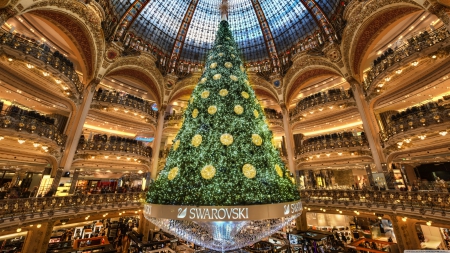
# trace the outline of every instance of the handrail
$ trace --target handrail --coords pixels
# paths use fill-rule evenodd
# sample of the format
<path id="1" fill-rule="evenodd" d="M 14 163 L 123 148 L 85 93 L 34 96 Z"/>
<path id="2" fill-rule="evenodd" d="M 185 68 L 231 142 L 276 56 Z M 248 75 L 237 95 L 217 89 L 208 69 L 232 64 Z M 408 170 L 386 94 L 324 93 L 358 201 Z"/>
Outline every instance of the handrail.
<path id="1" fill-rule="evenodd" d="M 146 193 L 144 192 L 136 192 L 134 193 L 119 193 L 103 194 L 81 195 L 76 195 L 57 197 L 21 198 L 0 200 L 0 224 L 5 219 L 13 219 L 17 217 L 22 221 L 27 218 L 31 218 L 35 215 L 40 215 L 41 217 L 45 214 L 52 216 L 57 212 L 67 212 L 71 210 L 77 213 L 82 209 L 87 210 L 87 208 L 94 209 L 99 209 L 109 205 L 121 207 L 124 205 L 133 204 L 139 204 L 144 202 Z"/>
<path id="2" fill-rule="evenodd" d="M 315 137 L 304 140 L 302 146 L 297 154 L 305 154 L 311 152 L 319 151 L 336 149 L 340 148 L 363 147 L 369 147 L 367 139 L 364 135 L 358 136 L 352 136 L 354 135 L 346 136 L 338 135 L 337 132 L 329 135 L 322 138 Z"/>
<path id="3" fill-rule="evenodd" d="M 304 112 L 309 109 L 315 108 L 317 106 L 325 106 L 330 103 L 333 103 L 341 101 L 353 100 L 353 93 L 351 89 L 346 91 L 340 90 L 338 92 L 334 92 L 328 91 L 327 93 L 321 92 L 311 95 L 299 101 L 294 109 L 290 111 L 290 119 L 291 121 L 296 119 L 300 116 L 302 112 Z"/>
<path id="4" fill-rule="evenodd" d="M 97 90 L 93 97 L 93 101 L 106 102 L 116 104 L 122 106 L 128 107 L 134 109 L 136 109 L 148 115 L 156 120 L 158 117 L 158 112 L 152 109 L 152 104 L 146 101 L 141 98 L 138 98 L 134 96 L 129 95 L 121 96 L 118 95 L 118 92 L 112 91 L 101 90 Z M 143 100 L 141 102 L 136 99 Z"/>
<path id="5" fill-rule="evenodd" d="M 146 157 L 151 158 L 152 154 L 152 150 L 151 147 L 146 146 L 142 144 L 134 144 L 126 142 L 118 141 L 111 142 L 109 141 L 103 141 L 101 140 L 97 141 L 89 140 L 87 141 L 81 141 L 78 146 L 76 150 L 83 151 L 91 151 L 89 150 L 98 151 L 108 151 L 135 154 Z"/>
<path id="6" fill-rule="evenodd" d="M 24 116 L 19 116 L 15 117 L 7 115 L 1 115 L 0 117 L 1 127 L 3 128 L 12 129 L 18 132 L 25 132 L 31 134 L 35 134 L 41 137 L 44 137 L 55 142 L 58 146 L 64 146 L 67 136 L 64 134 L 59 133 L 57 127 L 53 125 L 49 125 L 43 122 Z"/>
<path id="7" fill-rule="evenodd" d="M 391 49 L 381 56 L 379 60 L 376 60 L 376 64 L 373 64 L 369 71 L 368 70 L 367 75 L 363 84 L 365 90 L 367 91 L 371 89 L 373 85 L 374 80 L 381 74 L 385 72 L 388 68 L 397 63 L 400 62 L 416 53 L 421 51 L 447 39 L 450 35 L 449 31 L 447 30 L 445 26 L 444 26 L 432 31 L 424 31 L 417 36 L 415 36 L 409 39 L 400 46 L 394 50 Z"/>
<path id="8" fill-rule="evenodd" d="M 84 86 L 81 82 L 78 75 L 69 60 L 56 52 L 52 52 L 49 47 L 44 44 L 40 44 L 36 41 L 27 39 L 8 32 L 0 31 L 1 34 L 0 39 L 0 45 L 9 47 L 12 49 L 20 51 L 48 65 L 57 70 L 71 81 L 75 89 L 78 93 L 82 92 Z"/>
<path id="9" fill-rule="evenodd" d="M 399 134 L 420 128 L 427 128 L 431 125 L 435 125 L 443 123 L 445 121 L 450 120 L 450 103 L 445 106 L 440 106 L 432 109 L 428 111 L 418 111 L 407 114 L 393 121 L 390 121 L 387 126 L 385 131 L 380 131 L 380 136 L 382 141 L 385 142 Z"/>
<path id="10" fill-rule="evenodd" d="M 365 206 L 369 208 L 382 206 L 387 207 L 394 211 L 398 208 L 404 210 L 407 208 L 411 208 L 412 212 L 416 207 L 420 212 L 421 214 L 425 214 L 429 209 L 433 214 L 435 211 L 442 212 L 446 212 L 450 211 L 450 193 L 446 192 L 428 191 L 390 191 L 362 190 L 301 190 L 300 193 L 302 200 L 306 203 L 316 202 L 328 204 L 341 204 L 348 205 L 352 203 L 359 206 Z"/>

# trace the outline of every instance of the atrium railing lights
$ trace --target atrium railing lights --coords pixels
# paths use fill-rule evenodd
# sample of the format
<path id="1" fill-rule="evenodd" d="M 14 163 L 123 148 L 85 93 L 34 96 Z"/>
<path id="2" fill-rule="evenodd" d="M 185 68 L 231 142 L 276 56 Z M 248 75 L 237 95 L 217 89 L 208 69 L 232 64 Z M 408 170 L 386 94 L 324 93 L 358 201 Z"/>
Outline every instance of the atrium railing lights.
<path id="1" fill-rule="evenodd" d="M 368 91 L 376 88 L 373 87 L 375 79 L 381 74 L 386 72 L 385 71 L 389 68 L 397 63 L 407 59 L 414 54 L 420 52 L 437 44 L 446 40 L 450 35 L 447 29 L 443 26 L 433 31 L 423 31 L 418 35 L 410 38 L 402 45 L 394 49 L 389 48 L 379 57 L 373 62 L 372 66 L 368 72 L 364 82 L 364 89 Z M 413 66 L 417 66 L 419 63 L 418 61 L 414 61 L 410 64 Z M 396 74 L 400 74 L 402 72 L 401 68 L 394 71 Z M 435 55 L 431 58 L 435 59 L 437 57 Z M 378 87 L 382 86 L 384 85 L 379 83 Z"/>
<path id="2" fill-rule="evenodd" d="M 304 155 L 315 152 L 320 151 L 328 151 L 324 156 L 330 157 L 330 152 L 337 152 L 338 156 L 342 156 L 342 150 L 334 151 L 332 150 L 336 149 L 348 148 L 346 149 L 355 148 L 368 148 L 368 142 L 363 131 L 360 136 L 354 136 L 352 132 L 344 132 L 342 133 L 334 133 L 310 138 L 303 141 L 301 148 L 296 151 L 297 155 Z M 317 155 L 320 157 L 320 154 Z"/>
<path id="3" fill-rule="evenodd" d="M 104 208 L 123 208 L 134 205 L 139 206 L 144 202 L 146 193 L 144 192 L 138 192 L 136 193 L 119 193 L 103 194 L 81 195 L 77 196 L 51 197 L 25 198 L 0 200 L 0 223 L 4 223 L 7 218 L 9 221 L 13 221 L 18 217 L 20 221 L 40 217 L 50 217 L 63 214 L 67 215 L 68 212 L 77 213 L 85 211 L 94 210 L 98 211 Z"/>
<path id="4" fill-rule="evenodd" d="M 133 154 L 146 157 L 151 159 L 152 153 L 152 148 L 144 145 L 139 142 L 134 142 L 126 140 L 89 140 L 85 141 L 85 140 L 81 138 L 77 150 L 80 151 L 96 151 L 100 152 L 103 151 L 107 151 L 117 153 L 116 158 L 119 159 L 121 158 L 120 154 Z M 109 153 L 104 156 L 106 160 L 108 155 L 109 157 Z M 113 155 L 110 156 L 113 157 Z"/>
<path id="5" fill-rule="evenodd" d="M 450 120 L 450 102 L 441 105 L 431 102 L 431 103 L 409 108 L 404 111 L 391 116 L 389 121 L 385 127 L 385 131 L 381 131 L 380 134 L 382 141 L 386 142 L 397 135 L 406 132 L 414 130 L 419 128 L 426 129 L 430 126 L 433 125 L 441 124 Z M 447 133 L 447 129 L 439 130 L 439 134 L 444 137 Z M 403 141 L 403 144 L 398 144 L 399 148 L 405 143 L 409 144 L 412 139 L 408 138 Z M 417 137 L 422 140 L 426 139 L 426 134 L 421 134 Z"/>
<path id="6" fill-rule="evenodd" d="M 20 51 L 26 55 L 30 56 L 40 61 L 44 64 L 50 66 L 58 71 L 65 76 L 71 81 L 74 86 L 75 90 L 81 93 L 84 87 L 79 78 L 73 66 L 73 63 L 69 60 L 63 55 L 57 51 L 52 52 L 48 46 L 44 44 L 39 43 L 33 39 L 30 39 L 20 35 L 7 32 L 0 31 L 1 34 L 0 39 L 0 46 L 7 46 L 12 49 Z M 45 77 L 50 75 L 46 70 L 42 73 Z M 10 62 L 14 59 L 10 57 Z M 29 66 L 33 66 L 34 67 L 31 63 Z"/>
<path id="7" fill-rule="evenodd" d="M 297 103 L 296 107 L 290 111 L 290 120 L 292 121 L 301 120 L 316 109 L 319 111 L 323 111 L 325 109 L 331 109 L 335 108 L 334 103 L 344 103 L 354 101 L 353 97 L 353 93 L 351 89 L 347 90 L 347 91 L 339 89 L 332 89 L 325 92 L 320 92 L 306 97 Z"/>

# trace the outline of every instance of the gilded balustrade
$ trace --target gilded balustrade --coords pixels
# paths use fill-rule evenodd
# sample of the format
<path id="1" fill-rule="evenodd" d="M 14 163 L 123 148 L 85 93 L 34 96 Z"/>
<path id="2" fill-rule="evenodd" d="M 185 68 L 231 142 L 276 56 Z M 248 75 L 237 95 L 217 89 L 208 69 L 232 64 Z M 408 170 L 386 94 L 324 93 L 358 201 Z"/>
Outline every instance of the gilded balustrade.
<path id="1" fill-rule="evenodd" d="M 84 211 L 93 210 L 97 211 L 107 207 L 123 208 L 127 206 L 138 205 L 138 206 L 145 201 L 146 192 L 137 192 L 135 193 L 119 193 L 103 194 L 81 195 L 77 195 L 58 197 L 51 197 L 8 199 L 0 200 L 0 223 L 2 223 L 6 220 L 13 221 L 17 218 L 21 221 L 41 217 L 51 217 L 58 213 L 76 213 Z"/>
<path id="2" fill-rule="evenodd" d="M 450 210 L 450 194 L 447 192 L 425 191 L 387 191 L 365 190 L 301 190 L 301 198 L 305 205 L 318 203 L 322 205 L 331 205 L 357 206 L 360 208 L 384 208 L 393 211 L 400 210 L 404 211 L 407 210 L 412 212 L 416 211 L 422 215 L 439 213 L 439 216 L 445 216 Z"/>
<path id="3" fill-rule="evenodd" d="M 368 72 L 363 85 L 366 91 L 373 90 L 375 85 L 379 85 L 375 81 L 377 77 L 384 73 L 392 66 L 396 64 L 404 61 L 406 62 L 412 56 L 422 51 L 446 40 L 450 35 L 449 31 L 443 26 L 433 31 L 425 31 L 416 36 L 409 39 L 402 45 L 395 49 L 390 53 L 385 56 L 380 62 L 372 66 Z"/>
<path id="4" fill-rule="evenodd" d="M 32 135 L 34 134 L 40 137 L 46 138 L 54 142 L 58 145 L 62 147 L 64 146 L 67 136 L 64 134 L 60 134 L 56 126 L 47 124 L 45 122 L 41 122 L 35 119 L 24 116 L 0 116 L 1 128 L 6 129 L 11 129 L 20 133 L 24 133 Z"/>
<path id="5" fill-rule="evenodd" d="M 67 61 L 64 60 L 60 57 L 54 56 L 55 52 L 50 51 L 49 47 L 45 46 L 33 40 L 29 40 L 27 39 L 8 32 L 0 31 L 0 46 L 5 46 L 16 51 L 23 53 L 28 56 L 30 56 L 40 61 L 47 66 L 51 67 L 59 72 L 70 80 L 69 84 L 71 83 L 74 89 L 79 93 L 81 93 L 84 87 L 80 80 L 78 75 L 73 67 L 68 65 Z"/>
<path id="6" fill-rule="evenodd" d="M 328 137 L 320 138 L 312 138 L 304 140 L 302 146 L 299 150 L 298 155 L 306 155 L 310 153 L 325 151 L 325 150 L 330 151 L 336 149 L 346 149 L 357 148 L 359 149 L 364 148 L 368 148 L 368 142 L 364 135 L 356 136 L 350 135 L 352 136 L 339 136 L 336 134 L 332 134 Z"/>
<path id="7" fill-rule="evenodd" d="M 142 144 L 137 144 L 131 143 L 124 141 L 116 141 L 112 142 L 108 141 L 100 141 L 102 140 L 96 141 L 90 140 L 88 141 L 81 142 L 78 146 L 77 150 L 81 152 L 82 151 L 86 152 L 87 151 L 99 151 L 97 152 L 104 151 L 115 152 L 125 154 L 133 154 L 145 157 L 150 159 L 152 155 L 152 151 L 151 147 L 146 146 Z"/>

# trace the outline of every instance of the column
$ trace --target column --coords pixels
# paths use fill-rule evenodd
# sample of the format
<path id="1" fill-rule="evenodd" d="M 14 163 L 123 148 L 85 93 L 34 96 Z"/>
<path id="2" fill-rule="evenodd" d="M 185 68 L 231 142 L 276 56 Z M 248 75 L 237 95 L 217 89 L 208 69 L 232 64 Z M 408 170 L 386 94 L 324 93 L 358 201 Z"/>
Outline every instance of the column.
<path id="1" fill-rule="evenodd" d="M 294 148 L 294 144 L 292 131 L 289 120 L 289 112 L 287 108 L 286 109 L 286 105 L 282 104 L 281 106 L 282 110 L 283 120 L 283 126 L 285 133 L 285 140 L 286 144 L 287 156 L 288 164 L 290 172 L 294 174 L 295 175 L 296 166 L 295 163 Z"/>
<path id="2" fill-rule="evenodd" d="M 48 221 L 38 225 L 36 224 L 29 229 L 23 247 L 22 252 L 30 252 L 43 253 L 47 252 L 48 245 L 51 235 L 53 229 L 54 221 Z"/>
<path id="3" fill-rule="evenodd" d="M 140 218 L 140 225 L 138 229 L 138 232 L 144 235 L 142 241 L 145 242 L 149 241 L 153 231 L 156 229 L 156 226 L 145 218 L 143 214 L 144 213 L 141 213 Z"/>
<path id="4" fill-rule="evenodd" d="M 89 84 L 85 89 L 83 93 L 83 99 L 76 112 L 72 112 L 71 118 L 68 123 L 69 129 L 66 131 L 67 137 L 65 149 L 60 163 L 60 167 L 64 167 L 64 171 L 70 171 L 72 163 L 78 144 L 78 142 L 82 132 L 84 123 L 88 114 L 92 102 L 96 87 L 100 83 L 100 79 L 96 79 Z"/>
<path id="5" fill-rule="evenodd" d="M 381 140 L 380 140 L 376 121 L 374 113 L 370 109 L 368 104 L 365 99 L 363 90 L 362 85 L 358 83 L 355 79 L 349 78 L 347 80 L 351 86 L 359 113 L 361 118 L 366 136 L 368 140 L 374 162 L 376 166 L 377 172 L 386 172 L 388 171 L 383 171 L 383 167 L 386 162 L 381 145 Z"/>
<path id="6" fill-rule="evenodd" d="M 56 193 L 57 189 L 58 186 L 61 178 L 63 174 L 64 170 L 63 168 L 58 168 L 56 171 L 52 172 L 53 179 L 51 187 L 49 191 L 52 191 L 52 195 L 54 195 Z M 54 172 L 54 176 L 53 174 Z"/>
<path id="7" fill-rule="evenodd" d="M 304 210 L 303 210 L 301 215 L 296 219 L 296 229 L 302 231 L 306 231 L 308 228 L 306 214 L 308 213 Z"/>
<path id="8" fill-rule="evenodd" d="M 420 241 L 419 241 L 417 233 L 415 226 L 418 220 L 408 218 L 405 220 L 401 217 L 393 215 L 390 215 L 391 219 L 390 219 L 393 225 L 394 231 L 399 249 L 399 252 L 404 252 L 404 250 L 414 250 L 421 249 Z"/>
<path id="9" fill-rule="evenodd" d="M 76 188 L 76 186 L 80 172 L 80 170 L 78 167 L 74 172 L 72 176 L 72 180 L 71 185 L 69 192 L 69 194 L 73 194 L 75 192 Z"/>
<path id="10" fill-rule="evenodd" d="M 152 164 L 151 177 L 152 179 L 156 179 L 157 174 L 158 170 L 159 156 L 161 144 L 164 125 L 165 109 L 166 111 L 167 105 L 162 105 L 159 109 L 158 119 L 157 124 L 156 132 L 154 141 L 154 145 L 152 148 L 152 153 L 153 151 L 152 158 Z"/>

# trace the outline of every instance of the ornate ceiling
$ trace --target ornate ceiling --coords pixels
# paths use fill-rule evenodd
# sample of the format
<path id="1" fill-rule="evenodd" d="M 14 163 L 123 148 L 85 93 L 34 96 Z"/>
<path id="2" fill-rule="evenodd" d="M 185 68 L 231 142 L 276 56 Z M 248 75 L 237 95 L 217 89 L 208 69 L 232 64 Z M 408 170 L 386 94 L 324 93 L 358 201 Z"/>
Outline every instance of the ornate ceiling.
<path id="1" fill-rule="evenodd" d="M 131 33 L 135 36 L 141 38 L 144 42 L 153 46 L 166 55 L 176 55 L 181 61 L 196 62 L 202 62 L 213 43 L 217 26 L 220 21 L 220 9 L 221 0 L 111 0 L 119 21 L 118 35 L 122 31 Z M 283 53 L 300 41 L 319 32 L 327 34 L 331 18 L 339 5 L 340 0 L 229 0 L 229 21 L 236 40 L 244 58 L 248 62 L 253 62 L 271 58 L 270 55 Z"/>

